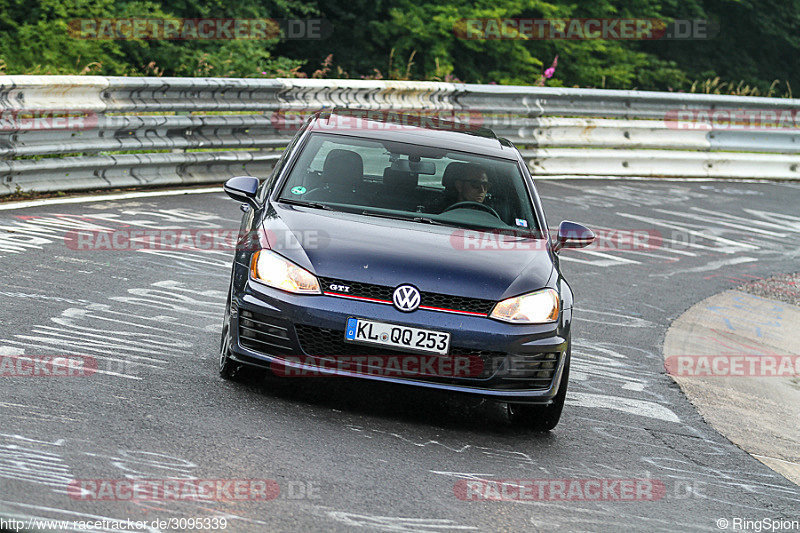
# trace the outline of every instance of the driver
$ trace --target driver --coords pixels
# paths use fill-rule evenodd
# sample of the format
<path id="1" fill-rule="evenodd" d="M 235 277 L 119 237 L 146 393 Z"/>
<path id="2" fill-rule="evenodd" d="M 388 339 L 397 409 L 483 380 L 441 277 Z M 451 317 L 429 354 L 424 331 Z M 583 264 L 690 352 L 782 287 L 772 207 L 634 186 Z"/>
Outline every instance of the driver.
<path id="1" fill-rule="evenodd" d="M 486 172 L 484 168 L 477 164 L 471 163 L 465 167 L 461 176 L 454 181 L 454 185 L 457 193 L 457 199 L 455 203 L 469 201 L 483 203 L 489 189 L 489 180 Z"/>

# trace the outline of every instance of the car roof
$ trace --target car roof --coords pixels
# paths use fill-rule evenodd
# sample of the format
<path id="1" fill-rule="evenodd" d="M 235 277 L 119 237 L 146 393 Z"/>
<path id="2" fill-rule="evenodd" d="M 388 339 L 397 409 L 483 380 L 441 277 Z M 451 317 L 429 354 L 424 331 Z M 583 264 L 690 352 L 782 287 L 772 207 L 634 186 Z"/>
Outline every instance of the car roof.
<path id="1" fill-rule="evenodd" d="M 308 127 L 309 131 L 378 140 L 386 140 L 466 152 L 489 156 L 517 160 L 517 152 L 512 143 L 506 139 L 497 137 L 489 128 L 473 126 L 467 123 L 459 123 L 440 119 L 439 114 L 448 112 L 434 110 L 417 114 L 412 114 L 389 110 L 366 110 L 335 109 L 320 111 L 314 114 Z"/>

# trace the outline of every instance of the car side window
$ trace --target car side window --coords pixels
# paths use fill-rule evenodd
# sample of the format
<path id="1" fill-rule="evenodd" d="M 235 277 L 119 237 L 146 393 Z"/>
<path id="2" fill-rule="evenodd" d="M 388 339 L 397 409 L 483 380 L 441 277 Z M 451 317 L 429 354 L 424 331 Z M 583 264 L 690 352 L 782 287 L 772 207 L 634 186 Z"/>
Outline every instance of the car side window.
<path id="1" fill-rule="evenodd" d="M 263 203 L 281 171 L 285 165 L 296 144 L 300 136 L 300 133 L 293 138 L 289 144 L 284 150 L 277 162 L 275 164 L 270 174 L 261 184 L 257 194 L 257 200 L 259 203 Z"/>

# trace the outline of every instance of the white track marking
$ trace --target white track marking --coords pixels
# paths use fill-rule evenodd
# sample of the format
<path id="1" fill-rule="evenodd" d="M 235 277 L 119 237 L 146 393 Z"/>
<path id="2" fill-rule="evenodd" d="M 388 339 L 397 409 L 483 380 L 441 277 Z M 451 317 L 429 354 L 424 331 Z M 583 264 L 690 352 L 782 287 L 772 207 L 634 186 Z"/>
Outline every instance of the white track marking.
<path id="1" fill-rule="evenodd" d="M 667 220 L 648 217 L 627 213 L 619 212 L 616 215 L 643 221 L 677 230 L 706 239 L 715 241 L 730 246 L 730 248 L 719 250 L 725 253 L 733 253 L 738 248 L 746 248 L 758 250 L 759 246 L 735 241 L 688 228 L 678 223 L 673 223 Z"/>
<path id="2" fill-rule="evenodd" d="M 695 213 L 680 212 L 661 209 L 654 209 L 654 211 L 670 215 L 687 218 L 716 225 L 734 228 L 743 233 L 756 233 L 776 237 L 784 237 L 788 234 L 769 231 L 753 227 L 753 221 L 739 217 L 741 222 L 728 222 L 721 220 L 719 214 L 716 217 L 702 216 Z M 713 213 L 712 212 L 703 210 L 703 212 Z M 692 209 L 697 209 L 693 207 Z"/>
<path id="3" fill-rule="evenodd" d="M 193 189 L 184 189 L 157 191 L 148 191 L 112 194 L 97 196 L 81 196 L 66 198 L 49 198 L 37 200 L 4 203 L 0 204 L 0 211 L 12 210 L 49 205 L 83 203 L 87 203 L 138 198 L 169 196 L 189 194 L 223 193 L 221 185 L 217 186 Z"/>
<path id="4" fill-rule="evenodd" d="M 681 421 L 674 412 L 662 405 L 653 402 L 635 399 L 589 393 L 573 392 L 567 393 L 566 404 L 574 406 L 582 407 L 606 409 L 611 409 L 635 415 L 671 422 L 679 423 Z"/>
<path id="5" fill-rule="evenodd" d="M 635 264 L 642 264 L 638 261 L 634 260 L 616 256 L 608 253 L 583 249 L 585 250 L 578 250 L 579 252 L 587 254 L 606 259 L 611 261 L 612 260 L 618 263 Z"/>
<path id="6" fill-rule="evenodd" d="M 730 266 L 738 264 L 752 262 L 757 260 L 756 258 L 748 257 L 736 257 L 729 259 L 709 262 L 708 264 L 696 267 L 663 273 L 653 273 L 649 275 L 652 277 L 660 277 L 665 278 L 670 277 L 676 274 L 696 273 L 717 270 L 725 266 Z"/>

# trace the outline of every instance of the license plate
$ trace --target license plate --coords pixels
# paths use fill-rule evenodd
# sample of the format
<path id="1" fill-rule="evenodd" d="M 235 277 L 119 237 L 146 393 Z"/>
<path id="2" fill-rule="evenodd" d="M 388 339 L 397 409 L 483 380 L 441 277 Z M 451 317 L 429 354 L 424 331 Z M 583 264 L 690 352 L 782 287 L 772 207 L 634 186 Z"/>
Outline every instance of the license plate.
<path id="1" fill-rule="evenodd" d="M 348 318 L 345 334 L 345 341 L 362 344 L 385 346 L 404 349 L 404 350 L 445 355 L 449 352 L 450 333 L 434 331 L 356 318 Z"/>

